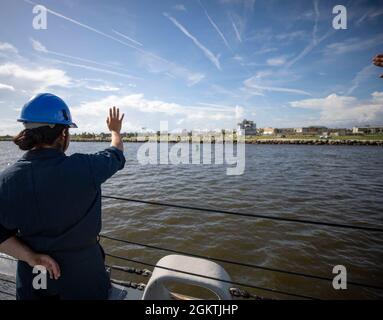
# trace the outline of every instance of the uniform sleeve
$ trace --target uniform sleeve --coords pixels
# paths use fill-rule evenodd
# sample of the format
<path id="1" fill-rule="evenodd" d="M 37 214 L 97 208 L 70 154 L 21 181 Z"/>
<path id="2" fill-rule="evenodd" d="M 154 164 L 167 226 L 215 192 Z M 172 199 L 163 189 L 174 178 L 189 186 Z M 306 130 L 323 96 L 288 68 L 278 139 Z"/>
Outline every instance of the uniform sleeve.
<path id="1" fill-rule="evenodd" d="M 17 234 L 18 230 L 13 228 L 14 226 L 11 227 L 9 219 L 6 219 L 5 213 L 10 211 L 5 197 L 4 196 L 5 192 L 3 183 L 3 179 L 0 179 L 0 244 L 2 243 L 11 237 Z"/>
<path id="2" fill-rule="evenodd" d="M 2 243 L 13 236 L 17 234 L 17 230 L 9 230 L 4 227 L 0 224 L 0 244 Z"/>
<path id="3" fill-rule="evenodd" d="M 92 171 L 96 185 L 100 185 L 115 174 L 118 171 L 124 168 L 125 162 L 126 162 L 125 157 L 122 151 L 114 147 L 111 147 L 95 154 L 90 154 L 90 163 Z"/>

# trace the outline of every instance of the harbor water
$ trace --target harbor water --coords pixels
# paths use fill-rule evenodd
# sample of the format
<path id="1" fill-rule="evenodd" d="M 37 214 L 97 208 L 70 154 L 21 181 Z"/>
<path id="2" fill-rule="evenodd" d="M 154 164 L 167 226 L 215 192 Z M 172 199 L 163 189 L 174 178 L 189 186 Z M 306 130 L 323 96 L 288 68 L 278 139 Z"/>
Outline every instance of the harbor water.
<path id="1" fill-rule="evenodd" d="M 141 144 L 129 143 L 125 145 L 126 167 L 103 185 L 103 194 L 108 195 L 241 212 L 374 227 L 383 227 L 383 150 L 380 146 L 246 145 L 245 172 L 241 175 L 226 175 L 226 165 L 204 164 L 172 164 L 142 165 L 137 160 L 137 151 Z M 127 240 L 218 258 L 334 278 L 333 267 L 340 264 L 346 267 L 348 280 L 383 286 L 383 238 L 381 233 L 325 227 L 195 211 L 103 199 L 103 233 Z M 233 280 L 270 288 L 327 299 L 356 298 L 383 298 L 383 292 L 349 285 L 346 290 L 334 290 L 331 282 L 310 279 L 227 264 L 223 264 Z M 107 252 L 155 264 L 166 252 L 129 245 L 109 240 L 103 240 L 104 247 Z M 23 154 L 10 142 L 0 142 L 0 171 L 18 159 Z M 92 153 L 107 147 L 107 143 L 80 143 L 72 143 L 67 153 Z M 259 290 L 249 289 L 253 293 L 268 297 L 281 298 L 285 296 Z M 141 281 L 146 279 L 115 273 L 116 277 Z M 109 259 L 109 263 L 141 267 L 135 264 Z"/>

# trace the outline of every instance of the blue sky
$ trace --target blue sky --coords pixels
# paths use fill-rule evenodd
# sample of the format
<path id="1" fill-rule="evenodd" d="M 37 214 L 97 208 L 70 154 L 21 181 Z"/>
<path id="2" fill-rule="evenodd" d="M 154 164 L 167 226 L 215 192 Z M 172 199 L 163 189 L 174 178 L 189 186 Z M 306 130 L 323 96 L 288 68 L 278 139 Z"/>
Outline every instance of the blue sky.
<path id="1" fill-rule="evenodd" d="M 234 128 L 238 120 L 243 118 L 252 119 L 261 127 L 295 127 L 311 125 L 324 125 L 334 127 L 372 124 L 383 124 L 383 80 L 378 77 L 383 71 L 371 64 L 372 56 L 383 51 L 383 1 L 327 1 L 193 0 L 183 1 L 153 0 L 127 1 L 75 0 L 59 1 L 0 0 L 0 134 L 15 133 L 22 127 L 15 121 L 23 104 L 37 92 L 50 92 L 60 95 L 70 106 L 80 128 L 76 131 L 105 131 L 105 114 L 108 106 L 117 105 L 126 113 L 125 131 L 134 131 L 146 128 L 157 130 L 161 121 L 167 120 L 171 130 L 184 129 L 199 129 Z M 48 10 L 47 30 L 35 30 L 32 25 L 34 4 L 43 4 Z M 347 8 L 347 30 L 335 30 L 332 26 L 332 8 L 341 3 Z"/>

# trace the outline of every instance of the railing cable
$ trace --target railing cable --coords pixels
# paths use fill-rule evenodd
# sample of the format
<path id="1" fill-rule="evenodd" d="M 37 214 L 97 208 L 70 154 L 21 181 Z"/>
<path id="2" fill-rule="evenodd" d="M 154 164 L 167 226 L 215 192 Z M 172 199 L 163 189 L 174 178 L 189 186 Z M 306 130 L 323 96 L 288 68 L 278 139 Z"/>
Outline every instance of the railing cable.
<path id="1" fill-rule="evenodd" d="M 10 283 L 15 285 L 16 283 L 16 281 L 8 279 L 2 278 L 0 278 L 0 282 L 3 282 Z"/>
<path id="2" fill-rule="evenodd" d="M 148 201 L 136 199 L 104 195 L 103 198 L 110 199 L 132 202 L 140 203 L 158 206 L 163 206 L 184 209 L 201 211 L 215 213 L 248 217 L 255 218 L 287 222 L 294 223 L 299 223 L 331 227 L 339 228 L 360 230 L 372 232 L 383 232 L 383 228 L 372 227 L 343 224 L 337 223 L 323 222 L 305 219 L 285 218 L 271 215 L 253 214 L 223 210 L 219 210 L 215 209 L 190 206 L 182 205 L 178 205 L 169 203 L 153 201 Z"/>
<path id="3" fill-rule="evenodd" d="M 240 282 L 230 281 L 199 274 L 171 268 L 154 264 L 124 257 L 123 257 L 108 253 L 106 253 L 106 256 L 113 258 L 140 264 L 157 268 L 159 268 L 175 272 L 182 273 L 194 276 L 196 276 L 208 279 L 222 282 L 232 284 L 239 286 L 251 288 L 275 293 L 294 297 L 299 298 L 314 300 L 318 300 L 318 298 L 306 295 L 296 294 L 275 289 L 262 287 L 250 284 Z"/>
<path id="4" fill-rule="evenodd" d="M 0 290 L 0 294 L 3 294 L 14 297 L 15 299 L 16 295 L 13 293 L 7 292 Z"/>
<path id="5" fill-rule="evenodd" d="M 268 267 L 252 264 L 244 263 L 218 258 L 189 253 L 184 251 L 177 250 L 165 248 L 157 246 L 140 243 L 121 239 L 102 234 L 100 237 L 111 240 L 133 245 L 140 246 L 152 249 L 160 250 L 169 252 L 173 253 L 186 255 L 198 258 L 207 259 L 219 262 L 257 269 L 268 271 L 281 273 L 295 276 L 299 276 L 303 277 L 332 282 L 334 280 L 331 278 L 303 273 Z M 348 284 L 351 285 L 369 288 L 374 289 L 383 290 L 383 287 L 370 284 L 361 283 L 352 281 L 347 281 Z"/>

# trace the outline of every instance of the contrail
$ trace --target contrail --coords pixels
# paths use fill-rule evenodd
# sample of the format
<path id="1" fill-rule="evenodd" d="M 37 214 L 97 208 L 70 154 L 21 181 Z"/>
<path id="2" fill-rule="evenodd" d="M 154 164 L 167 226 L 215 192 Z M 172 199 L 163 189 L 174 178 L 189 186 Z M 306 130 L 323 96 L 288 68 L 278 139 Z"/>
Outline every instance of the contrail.
<path id="1" fill-rule="evenodd" d="M 228 112 L 232 112 L 233 110 L 233 106 L 222 105 L 210 103 L 199 102 L 198 105 L 204 106 L 203 107 L 204 109 L 208 111 L 217 111 Z"/>
<path id="2" fill-rule="evenodd" d="M 44 6 L 48 12 L 56 16 L 71 22 L 77 25 L 94 32 L 105 37 L 118 42 L 124 45 L 135 49 L 140 49 L 136 47 L 117 38 L 103 32 L 88 25 L 82 23 L 78 21 L 63 15 L 48 8 Z M 36 3 L 29 0 L 22 0 L 28 3 L 34 5 L 40 5 Z"/>
<path id="3" fill-rule="evenodd" d="M 320 14 L 318 4 L 319 6 L 319 0 L 314 0 L 313 5 L 314 3 L 315 18 L 315 22 L 313 30 L 313 41 L 316 46 L 317 43 L 317 36 L 318 22 Z"/>
<path id="4" fill-rule="evenodd" d="M 94 67 L 86 65 L 78 64 L 65 61 L 56 59 L 52 59 L 52 61 L 62 64 L 75 67 L 81 68 L 94 71 L 110 74 L 126 78 L 130 79 L 134 78 L 135 79 L 139 79 L 139 78 L 131 76 L 130 75 L 105 69 Z"/>
<path id="5" fill-rule="evenodd" d="M 166 62 L 170 62 L 169 61 L 150 52 L 144 50 L 138 47 L 120 40 L 120 39 L 117 38 L 103 32 L 90 26 L 63 15 L 50 9 L 46 7 L 45 7 L 48 12 L 54 15 L 63 19 L 71 22 L 77 25 L 94 32 L 102 36 L 118 42 L 119 43 L 134 49 L 144 54 L 150 55 L 156 58 Z M 22 0 L 28 3 L 34 5 L 38 5 L 38 4 L 29 0 Z"/>
<path id="6" fill-rule="evenodd" d="M 289 68 L 294 64 L 305 56 L 312 51 L 315 47 L 329 36 L 334 33 L 335 29 L 330 29 L 325 35 L 318 39 L 317 39 L 315 43 L 313 40 L 294 58 L 287 63 L 285 68 L 283 69 L 287 69 Z"/>
<path id="7" fill-rule="evenodd" d="M 247 87 L 262 91 L 279 92 L 294 93 L 299 94 L 312 96 L 311 95 L 309 92 L 303 90 L 290 88 L 281 87 L 267 86 L 262 86 L 255 84 L 251 83 L 251 79 L 249 79 L 244 82 L 244 83 Z"/>
<path id="8" fill-rule="evenodd" d="M 264 86 L 252 85 L 251 87 L 255 88 L 256 89 L 267 91 L 281 92 L 294 93 L 311 96 L 311 94 L 306 91 L 302 90 L 289 88 L 279 87 L 272 87 Z"/>
<path id="9" fill-rule="evenodd" d="M 177 65 L 173 62 L 159 56 L 151 52 L 142 49 L 134 45 L 124 42 L 117 38 L 90 26 L 56 12 L 44 6 L 48 12 L 56 16 L 73 23 L 79 26 L 88 30 L 96 33 L 104 37 L 136 50 L 140 53 L 146 56 L 150 56 L 162 62 L 167 65 L 167 69 L 168 69 L 175 74 L 183 74 L 182 78 L 188 78 L 194 75 L 190 71 L 184 68 Z M 32 5 L 40 5 L 30 0 L 22 0 L 25 2 Z"/>
<path id="10" fill-rule="evenodd" d="M 309 53 L 319 44 L 329 36 L 333 34 L 335 30 L 335 29 L 331 28 L 328 32 L 318 39 L 317 36 L 317 31 L 319 15 L 319 7 L 318 9 L 319 0 L 314 0 L 313 2 L 315 14 L 316 14 L 313 30 L 313 36 L 311 42 L 294 58 L 287 63 L 284 69 L 288 69 L 289 68 L 298 61 L 304 57 Z"/>
<path id="11" fill-rule="evenodd" d="M 227 48 L 231 50 L 231 48 L 227 41 L 225 37 L 214 21 L 212 19 L 208 13 L 206 9 L 202 4 L 200 1 L 198 1 L 200 5 L 204 11 L 205 14 L 209 21 L 213 27 L 217 32 L 222 39 L 225 44 Z"/>
<path id="12" fill-rule="evenodd" d="M 242 42 L 241 36 L 233 20 L 231 19 L 232 20 L 232 24 L 237 38 L 239 41 L 240 42 Z"/>
<path id="13" fill-rule="evenodd" d="M 374 68 L 375 67 L 371 64 L 369 64 L 366 66 L 358 72 L 352 81 L 352 87 L 350 87 L 346 94 L 346 95 L 350 95 L 354 90 L 358 88 L 361 82 L 366 80 L 371 73 Z"/>
<path id="14" fill-rule="evenodd" d="M 212 52 L 199 42 L 199 40 L 195 37 L 183 26 L 174 18 L 169 15 L 170 14 L 164 13 L 164 16 L 168 18 L 171 22 L 172 21 L 175 26 L 188 37 L 189 37 L 198 48 L 202 50 L 205 55 L 217 68 L 217 69 L 221 70 L 221 66 L 220 65 L 219 60 Z"/>
<path id="15" fill-rule="evenodd" d="M 113 32 L 122 37 L 140 46 L 143 46 L 143 44 L 135 40 L 130 37 L 128 37 L 128 36 L 121 33 L 117 31 L 112 29 Z"/>
<path id="16" fill-rule="evenodd" d="M 100 66 L 112 68 L 126 72 L 127 70 L 108 64 L 101 63 L 96 61 L 75 56 L 69 55 L 62 53 L 49 50 L 43 45 L 38 41 L 32 38 L 31 39 L 32 45 L 35 51 L 51 54 L 54 55 L 61 57 L 68 58 L 76 60 L 83 62 L 91 63 Z M 126 74 L 126 76 L 128 76 L 132 78 L 133 79 L 142 79 L 140 78 L 132 75 Z"/>

